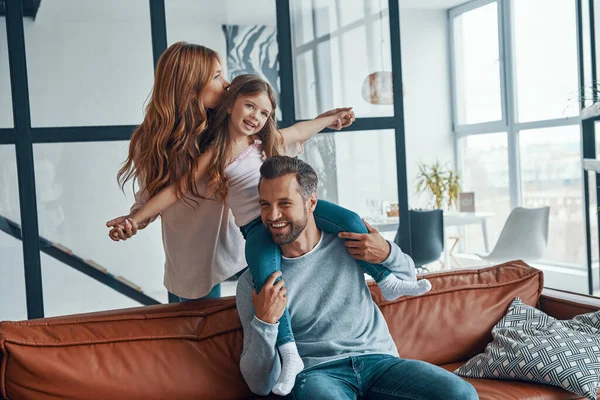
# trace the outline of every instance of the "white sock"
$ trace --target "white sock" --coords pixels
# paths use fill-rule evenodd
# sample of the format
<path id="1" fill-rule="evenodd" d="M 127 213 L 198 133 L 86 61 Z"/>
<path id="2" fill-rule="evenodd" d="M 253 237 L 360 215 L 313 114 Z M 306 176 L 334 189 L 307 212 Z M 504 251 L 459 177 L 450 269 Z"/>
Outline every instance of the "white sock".
<path id="1" fill-rule="evenodd" d="M 296 344 L 295 342 L 289 342 L 277 347 L 281 358 L 281 373 L 275 385 L 272 390 L 273 393 L 277 395 L 284 396 L 288 395 L 294 387 L 296 377 L 304 368 L 303 362 L 299 355 Z"/>
<path id="2" fill-rule="evenodd" d="M 426 279 L 422 279 L 415 282 L 411 282 L 402 280 L 397 277 L 392 273 L 381 281 L 378 284 L 385 299 L 389 301 L 394 300 L 403 295 L 410 295 L 412 296 L 421 295 L 429 291 L 432 287 L 430 282 Z"/>

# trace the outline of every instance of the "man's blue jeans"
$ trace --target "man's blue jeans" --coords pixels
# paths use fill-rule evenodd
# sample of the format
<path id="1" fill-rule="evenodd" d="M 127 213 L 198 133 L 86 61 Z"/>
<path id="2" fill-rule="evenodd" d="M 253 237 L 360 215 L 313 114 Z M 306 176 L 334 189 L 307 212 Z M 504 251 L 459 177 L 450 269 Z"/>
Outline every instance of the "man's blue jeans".
<path id="1" fill-rule="evenodd" d="M 341 360 L 329 362 L 304 371 L 297 376 L 295 386 L 288 398 L 301 400 L 306 399 L 314 400 L 323 399 L 355 399 L 366 398 L 376 400 L 406 399 L 415 400 L 472 400 L 480 398 L 473 386 L 463 379 L 435 365 L 421 361 L 415 360 L 400 359 L 392 356 L 375 354 L 345 358 Z"/>

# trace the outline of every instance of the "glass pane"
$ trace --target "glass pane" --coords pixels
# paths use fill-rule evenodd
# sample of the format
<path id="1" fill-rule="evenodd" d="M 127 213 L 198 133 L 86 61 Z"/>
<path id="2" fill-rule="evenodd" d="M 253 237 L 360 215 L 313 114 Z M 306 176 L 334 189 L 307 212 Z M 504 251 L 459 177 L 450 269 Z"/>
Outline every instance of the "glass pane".
<path id="1" fill-rule="evenodd" d="M 0 16 L 0 128 L 13 128 L 12 102 L 8 54 L 6 28 L 6 21 L 4 16 Z"/>
<path id="2" fill-rule="evenodd" d="M 17 224 L 21 223 L 19 199 L 19 190 L 17 176 L 17 169 L 15 147 L 12 145 L 0 145 L 0 216 L 4 217 Z"/>
<path id="3" fill-rule="evenodd" d="M 336 9 L 337 14 L 339 14 L 340 24 L 342 26 L 346 26 L 354 22 L 359 21 L 365 17 L 365 6 L 362 1 L 350 1 L 345 6 L 337 8 Z M 325 1 L 320 1 L 321 4 L 328 3 Z"/>
<path id="4" fill-rule="evenodd" d="M 224 0 L 217 3 L 211 0 L 172 0 L 165 3 L 167 34 L 168 44 L 184 41 L 204 45 L 218 52 L 229 80 L 238 75 L 248 73 L 259 75 L 272 85 L 279 97 L 279 73 L 278 48 L 276 34 L 276 8 L 274 0 L 260 0 L 249 2 L 245 0 Z M 277 118 L 282 119 L 279 108 Z"/>
<path id="5" fill-rule="evenodd" d="M 313 15 L 312 17 L 313 10 L 310 2 L 306 1 L 296 1 L 291 4 L 293 8 L 292 14 L 295 16 L 295 22 L 292 26 L 292 34 L 297 46 L 301 45 L 313 40 L 314 38 Z"/>
<path id="6" fill-rule="evenodd" d="M 594 122 L 595 140 L 595 148 L 596 158 L 600 160 L 600 121 L 596 121 Z"/>
<path id="7" fill-rule="evenodd" d="M 25 284 L 23 254 L 22 241 L 6 233 L 0 228 L 0 253 L 2 256 L 2 262 L 0 265 L 0 321 L 7 320 L 23 320 L 27 319 L 26 295 Z M 0 216 L 0 225 L 4 225 L 5 221 Z"/>
<path id="8" fill-rule="evenodd" d="M 507 139 L 506 133 L 492 133 L 465 137 L 459 140 L 459 148 L 461 152 L 462 167 L 462 192 L 474 192 L 475 200 L 475 211 L 493 213 L 494 215 L 487 219 L 487 227 L 489 247 L 490 252 L 498 238 L 506 220 L 511 211 L 510 204 Z M 481 226 L 470 225 L 465 228 L 465 250 L 470 253 L 486 252 Z"/>
<path id="9" fill-rule="evenodd" d="M 589 106 L 593 103 L 592 96 L 592 62 L 591 47 L 590 16 L 589 1 L 581 1 L 582 13 L 582 21 L 583 43 L 582 42 L 583 50 L 584 85 L 583 92 L 583 97 L 586 102 L 585 106 Z"/>
<path id="10" fill-rule="evenodd" d="M 342 2 L 331 0 L 320 0 L 310 10 L 301 0 L 293 0 L 291 10 L 296 106 L 296 117 L 300 119 L 315 118 L 313 100 L 315 100 L 317 114 L 339 106 L 353 106 L 357 117 L 393 116 L 393 104 L 391 80 L 391 59 L 388 9 L 360 0 L 350 0 Z M 307 26 L 316 26 L 316 38 L 307 35 Z M 341 19 L 341 27 L 335 22 Z"/>
<path id="11" fill-rule="evenodd" d="M 20 224 L 20 215 L 18 186 L 15 149 L 14 145 L 0 145 L 0 253 L 1 257 L 0 268 L 0 320 L 20 320 L 27 319 L 26 297 L 22 241 L 12 236 L 14 223 Z"/>
<path id="12" fill-rule="evenodd" d="M 398 203 L 395 144 L 394 130 L 383 130 L 381 131 L 358 131 L 341 134 L 321 134 L 305 144 L 305 150 L 301 157 L 315 168 L 319 177 L 319 198 L 339 204 L 356 212 L 371 221 L 377 229 L 388 219 L 388 210 Z M 397 230 L 398 216 L 390 213 L 389 223 L 382 232 L 386 237 L 393 239 Z"/>
<path id="13" fill-rule="evenodd" d="M 103 284 L 43 253 L 41 259 L 42 269 L 42 279 L 44 298 L 44 311 L 46 317 L 74 314 L 141 306 L 139 302 L 134 301 Z"/>
<path id="14" fill-rule="evenodd" d="M 588 212 L 590 220 L 591 255 L 592 259 L 592 264 L 596 269 L 600 260 L 598 236 L 598 211 L 597 192 L 598 184 L 596 178 L 596 173 L 592 171 L 587 172 L 588 179 L 589 197 L 588 195 L 589 204 L 589 208 Z"/>
<path id="15" fill-rule="evenodd" d="M 550 261 L 584 265 L 586 261 L 585 229 L 582 208 L 583 202 L 580 131 L 579 126 L 560 127 L 523 131 L 519 134 L 521 169 L 524 207 L 533 207 L 550 206 L 550 213 L 548 247 L 545 259 Z"/>
<path id="16" fill-rule="evenodd" d="M 82 0 L 44 0 L 35 19 L 25 18 L 24 24 L 32 126 L 36 127 L 138 124 L 142 120 L 144 103 L 151 90 L 153 79 L 153 63 L 149 5 L 148 0 L 108 0 L 104 1 Z"/>
<path id="17" fill-rule="evenodd" d="M 514 14 L 514 38 L 516 85 L 518 120 L 522 122 L 569 117 L 579 114 L 578 95 L 578 69 L 576 15 L 575 0 L 513 0 Z"/>
<path id="18" fill-rule="evenodd" d="M 114 276 L 122 276 L 142 288 L 144 292 L 162 302 L 166 302 L 167 296 L 163 283 L 164 256 L 160 222 L 151 224 L 134 238 L 124 243 L 110 241 L 105 223 L 111 219 L 128 213 L 133 202 L 132 187 L 127 185 L 123 194 L 116 181 L 116 174 L 121 163 L 127 158 L 128 142 L 91 142 L 86 143 L 50 144 L 34 144 L 34 153 L 38 214 L 40 235 L 51 242 L 59 244 L 71 250 L 73 254 L 85 260 L 91 260 L 105 268 Z"/>
<path id="19" fill-rule="evenodd" d="M 501 95 L 498 26 L 498 3 L 494 2 L 461 14 L 455 18 L 453 27 L 454 33 L 453 41 L 454 45 L 454 66 L 456 93 L 456 111 L 459 124 L 470 124 L 501 120 L 502 116 Z"/>
<path id="20" fill-rule="evenodd" d="M 599 88 L 598 82 L 600 79 L 600 62 L 599 64 L 600 58 L 600 0 L 593 0 L 593 7 L 595 34 L 595 43 L 596 65 L 596 82 L 593 82 L 594 87 Z M 581 3 L 588 2 L 585 1 Z M 588 22 L 589 25 L 589 19 Z"/>

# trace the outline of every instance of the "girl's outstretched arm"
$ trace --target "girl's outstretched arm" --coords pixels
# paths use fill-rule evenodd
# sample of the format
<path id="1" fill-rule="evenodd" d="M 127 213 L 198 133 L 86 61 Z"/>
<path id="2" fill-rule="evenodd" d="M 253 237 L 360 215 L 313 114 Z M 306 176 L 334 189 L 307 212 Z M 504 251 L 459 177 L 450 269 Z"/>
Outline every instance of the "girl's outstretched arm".
<path id="1" fill-rule="evenodd" d="M 299 122 L 289 127 L 280 130 L 283 138 L 283 146 L 286 147 L 294 144 L 298 142 L 302 144 L 322 130 L 331 125 L 347 126 L 347 121 L 352 121 L 354 118 L 354 113 L 348 109 L 342 109 L 342 111 L 329 115 L 324 115 L 311 120 Z"/>
<path id="2" fill-rule="evenodd" d="M 138 224 L 151 218 L 155 217 L 177 201 L 176 190 L 175 185 L 172 185 L 160 191 L 160 192 L 145 203 L 140 209 L 133 213 L 130 217 L 134 222 Z M 194 181 L 197 181 L 206 174 L 211 158 L 212 160 L 213 151 L 212 147 L 199 157 L 194 175 Z"/>

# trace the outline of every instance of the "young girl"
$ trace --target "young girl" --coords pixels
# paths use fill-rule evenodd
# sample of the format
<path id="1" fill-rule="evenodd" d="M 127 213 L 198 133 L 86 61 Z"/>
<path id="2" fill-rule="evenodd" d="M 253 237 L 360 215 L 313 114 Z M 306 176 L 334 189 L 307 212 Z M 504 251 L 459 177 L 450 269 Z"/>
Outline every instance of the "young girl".
<path id="1" fill-rule="evenodd" d="M 278 246 L 273 242 L 265 246 L 265 235 L 270 236 L 268 229 L 261 223 L 258 196 L 259 169 L 265 156 L 283 154 L 294 155 L 300 152 L 303 143 L 334 122 L 347 117 L 347 110 L 335 115 L 298 123 L 289 128 L 277 130 L 275 115 L 276 102 L 274 92 L 268 83 L 253 75 L 243 75 L 235 78 L 217 110 L 212 127 L 200 139 L 200 155 L 194 168 L 194 179 L 207 178 L 207 192 L 225 197 L 246 240 L 246 258 L 258 292 L 268 277 L 280 268 L 281 254 Z M 304 367 L 295 344 L 287 309 L 279 322 L 277 346 L 282 362 L 281 374 L 272 392 L 279 395 L 288 395 L 293 387 L 296 376 Z M 318 228 L 334 234 L 345 230 L 367 234 L 367 230 L 358 215 L 337 205 L 319 199 L 314 215 Z M 383 266 L 360 261 L 365 271 L 375 279 L 387 300 L 391 300 L 403 295 L 418 295 L 426 292 L 432 287 L 428 281 L 406 282 L 399 279 Z M 154 217 L 176 202 L 182 195 L 171 185 L 153 197 L 131 217 L 134 223 Z"/>

